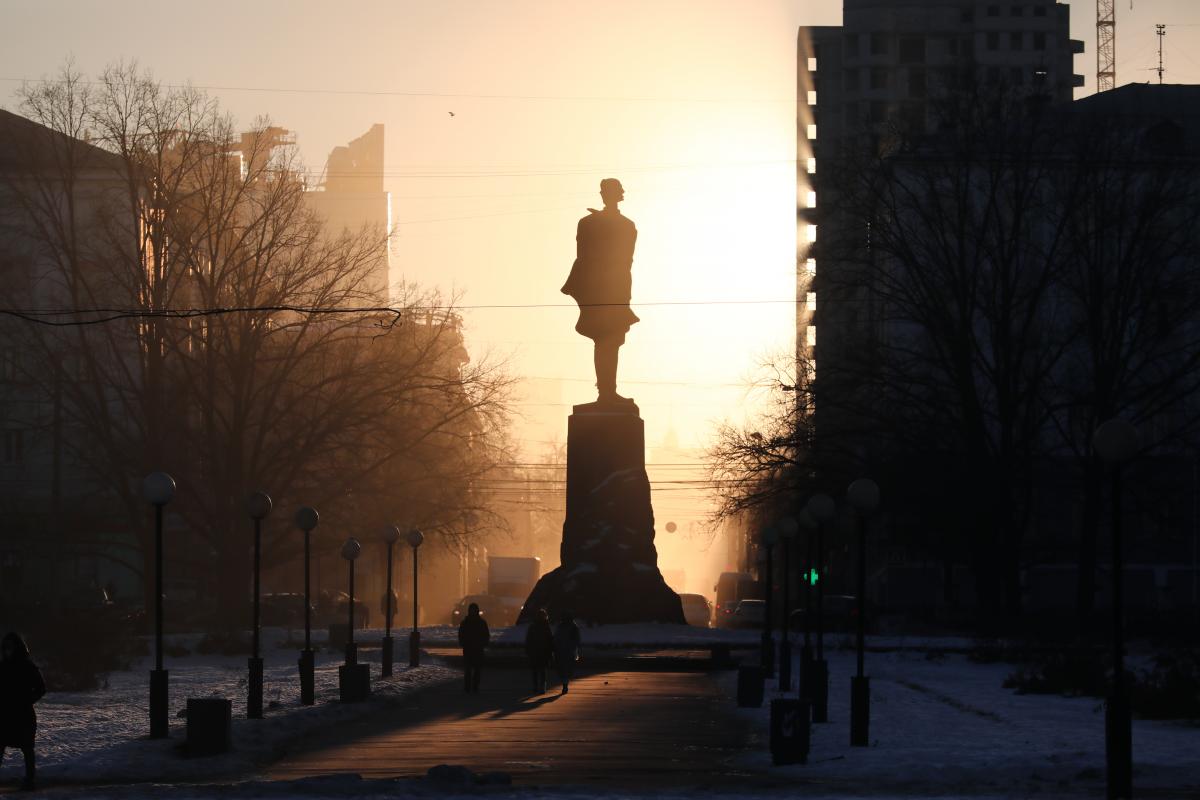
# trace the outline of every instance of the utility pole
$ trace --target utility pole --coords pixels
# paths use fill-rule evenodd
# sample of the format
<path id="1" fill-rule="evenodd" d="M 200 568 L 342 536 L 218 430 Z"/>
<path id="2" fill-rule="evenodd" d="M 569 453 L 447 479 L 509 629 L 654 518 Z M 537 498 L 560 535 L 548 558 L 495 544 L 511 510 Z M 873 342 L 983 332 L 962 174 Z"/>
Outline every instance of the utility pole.
<path id="1" fill-rule="evenodd" d="M 1166 24 L 1156 24 L 1156 34 L 1158 38 L 1158 63 L 1157 72 L 1159 85 L 1162 85 L 1163 81 L 1164 68 L 1163 63 L 1163 48 Z"/>

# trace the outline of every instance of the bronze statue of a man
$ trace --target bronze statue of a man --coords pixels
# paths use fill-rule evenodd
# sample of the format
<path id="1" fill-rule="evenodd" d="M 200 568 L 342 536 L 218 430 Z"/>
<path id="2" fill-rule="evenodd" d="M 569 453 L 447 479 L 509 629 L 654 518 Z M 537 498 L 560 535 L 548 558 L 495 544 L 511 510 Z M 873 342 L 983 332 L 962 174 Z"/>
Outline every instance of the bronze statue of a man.
<path id="1" fill-rule="evenodd" d="M 640 319 L 630 309 L 631 289 L 631 268 L 637 233 L 634 223 L 620 213 L 618 205 L 624 198 L 623 187 L 617 179 L 608 178 L 601 181 L 600 192 L 604 205 L 603 210 L 588 209 L 589 214 L 579 221 L 577 231 L 577 255 L 568 278 L 560 291 L 576 299 L 580 311 L 575 330 L 594 341 L 594 359 L 599 403 L 632 403 L 616 393 L 616 376 L 619 350 L 630 327 Z"/>

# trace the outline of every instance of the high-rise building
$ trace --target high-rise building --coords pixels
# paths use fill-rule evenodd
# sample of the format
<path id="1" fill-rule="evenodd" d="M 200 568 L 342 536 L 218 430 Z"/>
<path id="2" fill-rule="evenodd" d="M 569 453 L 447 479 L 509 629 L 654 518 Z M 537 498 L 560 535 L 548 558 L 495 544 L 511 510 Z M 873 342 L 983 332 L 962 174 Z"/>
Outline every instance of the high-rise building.
<path id="1" fill-rule="evenodd" d="M 835 378 L 871 320 L 860 297 L 832 300 L 833 292 L 822 290 L 838 282 L 839 258 L 827 242 L 846 239 L 845 219 L 838 211 L 839 162 L 853 145 L 876 138 L 881 144 L 899 129 L 911 134 L 936 134 L 942 124 L 941 105 L 959 93 L 1001 87 L 1005 92 L 1055 104 L 1071 102 L 1074 87 L 1083 86 L 1083 77 L 1073 72 L 1073 56 L 1083 52 L 1083 43 L 1069 38 L 1069 7 L 1054 0 L 844 0 L 842 26 L 801 27 L 798 34 L 797 295 L 798 357 L 830 380 L 822 381 L 829 391 L 847 391 Z"/>
<path id="2" fill-rule="evenodd" d="M 344 231 L 356 233 L 365 228 L 381 249 L 378 271 L 370 280 L 370 291 L 381 302 L 388 302 L 390 293 L 390 262 L 391 206 L 390 195 L 384 188 L 384 125 L 375 123 L 366 133 L 343 146 L 336 147 L 329 155 L 322 185 L 317 190 L 305 193 L 309 206 L 324 219 L 331 234 L 336 235 Z"/>

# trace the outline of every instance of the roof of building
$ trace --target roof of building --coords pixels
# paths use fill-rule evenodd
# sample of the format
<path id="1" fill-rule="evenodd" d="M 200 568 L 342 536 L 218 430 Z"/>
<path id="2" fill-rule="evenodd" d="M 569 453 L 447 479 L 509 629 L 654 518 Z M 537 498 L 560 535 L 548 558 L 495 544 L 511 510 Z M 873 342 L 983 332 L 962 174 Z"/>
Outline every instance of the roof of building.
<path id="1" fill-rule="evenodd" d="M 1139 84 L 1124 85 L 1111 90 L 1094 94 L 1074 101 L 1071 106 L 1071 110 L 1088 113 L 1123 114 L 1183 121 L 1189 118 L 1200 118 L 1200 85 L 1180 84 Z"/>
<path id="2" fill-rule="evenodd" d="M 27 171 L 38 168 L 58 167 L 65 155 L 73 150 L 74 156 L 81 168 L 98 167 L 118 168 L 122 163 L 118 156 L 82 140 L 68 136 L 20 115 L 0 109 L 0 172 Z"/>

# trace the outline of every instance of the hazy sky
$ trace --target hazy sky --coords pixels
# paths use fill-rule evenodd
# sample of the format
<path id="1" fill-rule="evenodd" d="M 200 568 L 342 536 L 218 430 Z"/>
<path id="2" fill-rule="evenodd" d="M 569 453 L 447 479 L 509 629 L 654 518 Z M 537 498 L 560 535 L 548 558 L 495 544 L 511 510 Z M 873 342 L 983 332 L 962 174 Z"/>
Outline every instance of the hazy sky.
<path id="1" fill-rule="evenodd" d="M 0 0 L 0 79 L 52 76 L 68 55 L 89 75 L 118 58 L 135 58 L 164 82 L 204 85 L 245 125 L 261 113 L 297 133 L 307 165 L 319 172 L 330 148 L 356 137 L 377 121 L 387 125 L 386 178 L 398 231 L 395 270 L 406 279 L 462 293 L 465 306 L 552 306 L 465 310 L 471 351 L 507 353 L 517 374 L 546 378 L 521 403 L 528 456 L 537 457 L 541 441 L 564 436 L 569 404 L 593 400 L 590 342 L 572 332 L 576 311 L 558 290 L 573 260 L 575 221 L 598 202 L 598 180 L 618 176 L 627 188 L 625 210 L 641 231 L 634 266 L 634 302 L 676 304 L 644 306 L 622 352 L 621 390 L 639 400 L 651 445 L 674 431 L 683 447 L 704 446 L 717 419 L 740 418 L 749 407 L 743 382 L 766 353 L 791 349 L 794 273 L 794 50 L 797 25 L 839 23 L 837 0 L 490 0 L 175 2 Z M 1167 81 L 1200 83 L 1200 2 L 1184 0 L 1118 0 L 1118 83 L 1150 81 L 1156 58 L 1155 22 L 1167 23 Z M 1087 43 L 1075 66 L 1094 86 L 1094 2 L 1071 3 L 1074 35 Z M 687 492 L 655 496 L 662 514 L 685 515 L 696 499 Z M 0 80 L 0 105 L 12 109 L 16 82 Z"/>

